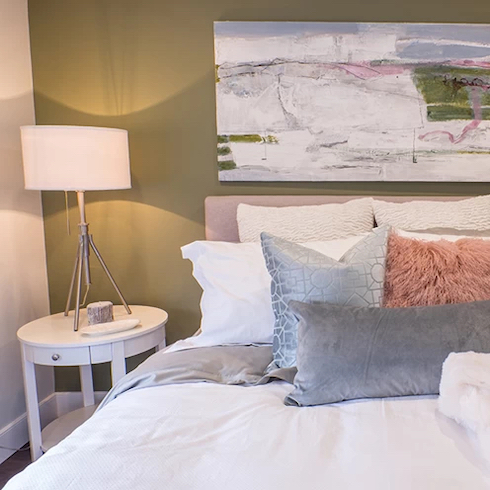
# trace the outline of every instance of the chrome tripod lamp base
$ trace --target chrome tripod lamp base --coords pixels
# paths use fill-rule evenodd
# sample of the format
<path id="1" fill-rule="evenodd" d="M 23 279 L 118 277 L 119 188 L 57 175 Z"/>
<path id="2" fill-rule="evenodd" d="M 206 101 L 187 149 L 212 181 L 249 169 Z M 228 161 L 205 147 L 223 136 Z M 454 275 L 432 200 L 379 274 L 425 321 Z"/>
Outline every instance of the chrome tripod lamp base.
<path id="1" fill-rule="evenodd" d="M 78 332 L 80 312 L 80 309 L 85 300 L 82 301 L 82 281 L 85 285 L 85 299 L 91 286 L 90 261 L 89 263 L 91 249 L 99 261 L 104 271 L 118 295 L 128 314 L 132 313 L 124 297 L 96 246 L 92 236 L 88 231 L 88 224 L 86 221 L 84 191 L 77 191 L 77 197 L 80 214 L 79 233 L 79 240 L 75 262 L 68 296 L 64 315 L 68 316 L 72 300 L 74 288 L 76 283 L 76 291 L 74 317 L 74 330 Z"/>

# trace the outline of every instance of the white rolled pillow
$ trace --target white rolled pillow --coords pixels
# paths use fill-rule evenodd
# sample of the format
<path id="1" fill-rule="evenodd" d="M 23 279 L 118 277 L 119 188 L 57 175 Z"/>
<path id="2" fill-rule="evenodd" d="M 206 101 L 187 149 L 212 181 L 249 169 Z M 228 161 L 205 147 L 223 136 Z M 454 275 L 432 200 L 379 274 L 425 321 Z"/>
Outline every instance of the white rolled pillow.
<path id="1" fill-rule="evenodd" d="M 486 195 L 457 201 L 413 201 L 402 203 L 396 203 L 373 200 L 374 215 L 377 226 L 390 225 L 395 228 L 410 231 L 426 231 L 437 234 L 483 236 L 490 235 L 490 195 Z"/>
<path id="2" fill-rule="evenodd" d="M 357 235 L 371 231 L 374 224 L 372 198 L 363 198 L 341 203 L 337 203 L 318 205 L 292 206 L 283 207 L 255 206 L 242 203 L 238 205 L 237 218 L 240 242 L 260 242 L 260 232 L 265 232 L 293 242 L 304 242 L 333 240 Z"/>

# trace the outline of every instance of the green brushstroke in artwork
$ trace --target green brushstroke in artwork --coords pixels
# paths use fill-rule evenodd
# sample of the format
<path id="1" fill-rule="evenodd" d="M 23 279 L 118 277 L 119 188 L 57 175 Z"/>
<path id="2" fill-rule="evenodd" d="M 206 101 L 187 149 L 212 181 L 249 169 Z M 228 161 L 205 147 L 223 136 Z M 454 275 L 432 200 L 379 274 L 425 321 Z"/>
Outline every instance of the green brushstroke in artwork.
<path id="1" fill-rule="evenodd" d="M 472 107 L 461 107 L 456 105 L 446 104 L 442 104 L 440 105 L 429 105 L 427 108 L 427 117 L 429 121 L 440 121 L 463 120 L 470 120 L 474 118 Z"/>
<path id="2" fill-rule="evenodd" d="M 459 107 L 455 105 L 445 104 L 439 105 L 429 105 L 427 108 L 427 116 L 429 121 L 439 121 L 462 120 L 470 120 L 474 119 L 474 113 L 472 107 Z M 483 108 L 481 111 L 482 120 L 490 120 L 490 108 Z"/>
<path id="3" fill-rule="evenodd" d="M 256 134 L 247 134 L 243 135 L 230 135 L 229 137 L 229 141 L 235 143 L 259 143 L 263 141 L 263 139 L 260 135 Z"/>
<path id="4" fill-rule="evenodd" d="M 215 64 L 215 83 L 219 83 L 220 82 L 219 73 L 218 75 L 219 65 L 217 64 Z"/>
<path id="5" fill-rule="evenodd" d="M 277 137 L 272 135 L 267 135 L 264 139 L 265 142 L 269 144 L 275 144 L 279 143 L 279 141 Z"/>
<path id="6" fill-rule="evenodd" d="M 477 151 L 462 150 L 455 153 L 460 154 L 461 154 L 482 155 L 490 155 L 490 151 L 483 151 L 485 150 Z"/>
<path id="7" fill-rule="evenodd" d="M 449 67 L 419 67 L 414 69 L 414 79 L 416 87 L 423 96 L 426 104 L 454 104 L 469 107 L 469 98 L 467 90 L 462 87 L 460 88 L 446 81 L 451 79 L 450 78 L 456 76 Z"/>
<path id="8" fill-rule="evenodd" d="M 258 134 L 234 134 L 232 135 L 218 135 L 218 143 L 226 143 L 230 142 L 235 143 L 260 143 L 277 144 L 279 141 L 277 137 L 273 135 L 262 136 Z"/>
<path id="9" fill-rule="evenodd" d="M 490 69 L 439 65 L 416 67 L 413 72 L 414 83 L 428 105 L 427 114 L 429 121 L 469 120 L 473 119 L 474 115 L 470 99 L 470 90 L 477 90 L 481 92 L 480 101 L 482 106 L 490 106 L 490 92 L 483 87 L 490 85 Z M 490 114 L 488 109 L 484 107 L 482 111 L 482 119 L 490 119 Z"/>
<path id="10" fill-rule="evenodd" d="M 232 170 L 237 168 L 237 167 L 236 163 L 232 160 L 228 160 L 224 161 L 218 161 L 218 168 L 220 171 L 225 170 Z"/>
<path id="11" fill-rule="evenodd" d="M 220 156 L 222 156 L 227 155 L 231 153 L 231 149 L 227 146 L 219 146 L 217 150 L 217 154 Z"/>

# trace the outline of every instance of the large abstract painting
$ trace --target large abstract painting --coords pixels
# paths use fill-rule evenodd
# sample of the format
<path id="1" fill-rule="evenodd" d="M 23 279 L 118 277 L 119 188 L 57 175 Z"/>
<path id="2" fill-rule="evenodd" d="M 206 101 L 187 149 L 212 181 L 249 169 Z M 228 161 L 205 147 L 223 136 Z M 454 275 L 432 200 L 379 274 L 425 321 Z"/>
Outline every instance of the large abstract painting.
<path id="1" fill-rule="evenodd" d="M 490 181 L 490 25 L 263 22 L 216 22 L 215 29 L 216 77 L 219 175 L 221 181 Z"/>

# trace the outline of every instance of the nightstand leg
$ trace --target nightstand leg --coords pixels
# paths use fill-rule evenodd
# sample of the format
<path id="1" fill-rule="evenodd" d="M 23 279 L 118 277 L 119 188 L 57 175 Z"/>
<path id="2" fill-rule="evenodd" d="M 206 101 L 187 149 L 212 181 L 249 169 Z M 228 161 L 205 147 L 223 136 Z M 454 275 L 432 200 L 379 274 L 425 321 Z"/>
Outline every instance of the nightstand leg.
<path id="1" fill-rule="evenodd" d="M 28 425 L 31 457 L 32 461 L 36 460 L 43 454 L 41 448 L 42 441 L 41 436 L 41 429 L 36 379 L 34 363 L 27 360 L 24 345 L 22 348 L 23 370 Z"/>
<path id="2" fill-rule="evenodd" d="M 111 365 L 112 383 L 113 387 L 126 373 L 126 368 L 124 348 L 124 342 L 116 342 L 112 344 L 112 360 Z"/>
<path id="3" fill-rule="evenodd" d="M 93 383 L 92 369 L 91 365 L 82 365 L 79 367 L 80 375 L 81 387 L 83 399 L 83 403 L 84 407 L 90 406 L 95 404 L 94 390 Z"/>
<path id="4" fill-rule="evenodd" d="M 155 347 L 156 352 L 158 352 L 162 350 L 166 347 L 166 342 L 165 338 L 162 342 Z"/>

